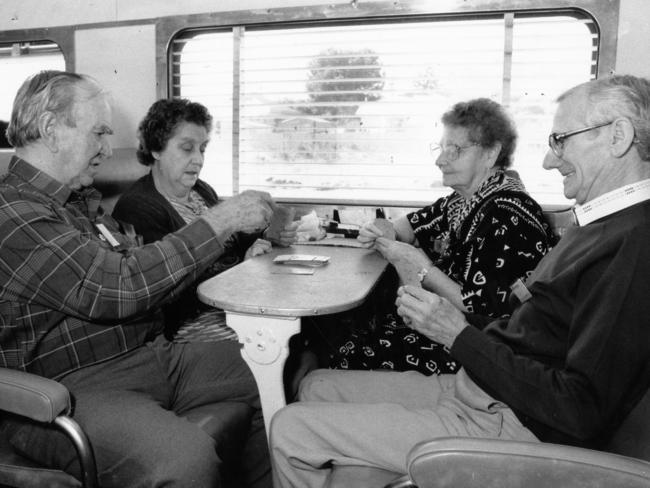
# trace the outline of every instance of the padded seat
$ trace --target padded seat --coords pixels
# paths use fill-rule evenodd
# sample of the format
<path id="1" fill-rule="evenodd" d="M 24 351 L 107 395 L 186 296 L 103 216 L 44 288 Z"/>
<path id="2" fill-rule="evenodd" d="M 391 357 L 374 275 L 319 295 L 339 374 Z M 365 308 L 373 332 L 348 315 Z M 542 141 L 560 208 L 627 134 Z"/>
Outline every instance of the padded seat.
<path id="1" fill-rule="evenodd" d="M 29 419 L 47 423 L 75 422 L 66 414 L 70 412 L 70 398 L 66 388 L 58 382 L 27 373 L 4 368 L 0 368 L 0 410 L 5 414 L 20 415 Z M 186 413 L 184 417 L 197 425 L 216 440 L 217 452 L 227 467 L 236 466 L 250 427 L 252 409 L 244 403 L 234 402 L 223 402 L 199 407 Z M 94 457 L 91 466 L 86 468 L 85 484 L 61 470 L 48 469 L 22 456 L 13 449 L 4 433 L 0 429 L 0 488 L 10 487 L 21 488 L 65 488 L 96 487 Z M 224 474 L 224 479 L 234 488 L 240 486 L 240 474 L 235 469 Z M 87 448 L 92 455 L 92 450 L 88 444 Z M 81 430 L 81 438 L 85 436 Z"/>
<path id="2" fill-rule="evenodd" d="M 12 449 L 4 433 L 0 429 L 0 486 L 7 486 L 24 488 L 39 487 L 74 487 L 83 486 L 91 488 L 97 487 L 94 456 L 88 440 L 78 424 L 68 416 L 71 410 L 70 396 L 66 388 L 60 383 L 28 373 L 4 368 L 0 368 L 0 410 L 4 416 L 22 417 L 37 422 L 54 425 L 67 434 L 77 451 L 81 467 L 83 483 L 61 471 L 45 469 L 29 460 L 23 458 Z"/>
<path id="3" fill-rule="evenodd" d="M 15 453 L 11 446 L 4 435 L 0 434 L 0 487 L 19 487 L 23 488 L 40 487 L 65 488 L 82 487 L 82 483 L 69 475 L 59 470 L 51 470 L 43 467 Z"/>

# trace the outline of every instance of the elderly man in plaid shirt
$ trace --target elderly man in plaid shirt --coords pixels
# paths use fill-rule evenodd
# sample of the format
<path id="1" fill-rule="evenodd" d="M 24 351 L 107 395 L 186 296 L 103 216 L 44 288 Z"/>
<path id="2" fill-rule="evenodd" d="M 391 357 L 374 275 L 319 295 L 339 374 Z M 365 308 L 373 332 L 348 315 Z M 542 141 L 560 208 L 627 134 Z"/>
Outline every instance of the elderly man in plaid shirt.
<path id="1" fill-rule="evenodd" d="M 212 438 L 182 417 L 184 412 L 201 405 L 223 401 L 247 403 L 255 413 L 242 458 L 248 462 L 247 485 L 259 487 L 270 486 L 268 452 L 256 385 L 234 342 L 203 344 L 171 344 L 162 337 L 160 306 L 193 282 L 222 253 L 224 241 L 234 232 L 261 229 L 268 223 L 274 204 L 268 194 L 247 191 L 213 208 L 203 217 L 158 242 L 136 247 L 99 208 L 99 193 L 89 187 L 100 164 L 110 156 L 111 112 L 108 96 L 95 81 L 85 75 L 47 70 L 28 79 L 17 93 L 7 134 L 16 151 L 0 187 L 0 365 L 56 379 L 68 387 L 75 400 L 74 418 L 84 427 L 92 442 L 97 459 L 100 484 L 104 487 L 167 486 L 220 486 L 220 463 Z M 17 449 L 53 466 L 71 469 L 74 452 L 48 429 L 9 423 L 7 431 Z"/>

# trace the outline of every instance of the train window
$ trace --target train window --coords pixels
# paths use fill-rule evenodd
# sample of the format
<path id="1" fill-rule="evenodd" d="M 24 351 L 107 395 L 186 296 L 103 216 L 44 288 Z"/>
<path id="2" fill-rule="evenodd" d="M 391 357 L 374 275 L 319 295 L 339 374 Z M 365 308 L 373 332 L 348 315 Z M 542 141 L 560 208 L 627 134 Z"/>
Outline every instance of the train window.
<path id="1" fill-rule="evenodd" d="M 0 93 L 0 121 L 9 121 L 12 105 L 17 91 L 19 87 L 27 77 L 41 70 L 48 69 L 65 70 L 65 62 L 64 57 L 58 45 L 49 41 L 35 41 L 27 42 L 0 43 L 0 71 L 2 75 L 2 83 L 3 89 Z"/>
<path id="2" fill-rule="evenodd" d="M 395 205 L 421 205 L 447 193 L 428 148 L 440 138 L 440 117 L 455 101 L 486 96 L 506 105 L 515 119 L 520 137 L 514 165 L 530 192 L 543 204 L 565 204 L 556 172 L 543 171 L 542 161 L 546 151 L 546 133 L 550 130 L 555 98 L 565 89 L 596 76 L 598 55 L 598 34 L 594 22 L 582 12 L 553 14 L 502 13 L 468 18 L 453 16 L 327 24 L 247 26 L 184 31 L 173 40 L 170 50 L 171 96 L 186 97 L 206 104 L 216 120 L 202 175 L 224 196 L 249 188 L 267 190 L 279 199 Z"/>

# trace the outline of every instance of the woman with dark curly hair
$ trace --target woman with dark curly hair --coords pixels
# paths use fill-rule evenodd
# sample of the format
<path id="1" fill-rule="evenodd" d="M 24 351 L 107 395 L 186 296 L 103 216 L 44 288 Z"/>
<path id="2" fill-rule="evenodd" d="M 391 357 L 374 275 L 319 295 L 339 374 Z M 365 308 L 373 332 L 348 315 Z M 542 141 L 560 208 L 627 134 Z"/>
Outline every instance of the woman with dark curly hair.
<path id="1" fill-rule="evenodd" d="M 118 200 L 112 214 L 115 219 L 132 224 L 145 243 L 153 242 L 179 229 L 198 217 L 210 207 L 218 204 L 218 196 L 211 186 L 199 178 L 204 161 L 204 153 L 208 144 L 212 127 L 212 117 L 204 105 L 185 99 L 162 99 L 155 102 L 139 125 L 137 158 L 141 164 L 151 167 L 151 171 L 133 184 Z M 190 288 L 179 300 L 165 308 L 165 334 L 169 339 L 173 339 L 181 325 L 185 326 L 181 332 L 203 329 L 205 325 L 225 324 L 223 312 L 200 303 L 196 297 L 195 288 Z M 245 259 L 268 251 L 272 244 L 261 235 L 241 234 L 234 234 L 226 245 L 227 251 L 211 268 L 201 281 Z M 295 229 L 287 227 L 274 242 L 284 246 L 291 244 L 295 237 Z M 235 334 L 223 325 L 224 337 L 234 338 Z"/>
<path id="2" fill-rule="evenodd" d="M 428 206 L 394 221 L 376 220 L 361 229 L 359 238 L 366 246 L 377 249 L 394 267 L 403 283 L 419 285 L 446 298 L 463 312 L 493 317 L 509 313 L 509 298 L 512 284 L 519 279 L 524 279 L 554 243 L 555 239 L 539 205 L 528 195 L 520 179 L 507 170 L 511 165 L 517 137 L 514 125 L 501 105 L 485 97 L 456 104 L 442 116 L 443 134 L 441 141 L 431 148 L 443 177 L 443 184 L 454 189 L 452 193 Z M 330 365 L 336 368 L 414 370 L 427 374 L 454 373 L 461 367 L 441 345 L 430 340 L 411 329 L 392 310 L 380 318 L 379 325 L 355 331 L 336 348 Z"/>

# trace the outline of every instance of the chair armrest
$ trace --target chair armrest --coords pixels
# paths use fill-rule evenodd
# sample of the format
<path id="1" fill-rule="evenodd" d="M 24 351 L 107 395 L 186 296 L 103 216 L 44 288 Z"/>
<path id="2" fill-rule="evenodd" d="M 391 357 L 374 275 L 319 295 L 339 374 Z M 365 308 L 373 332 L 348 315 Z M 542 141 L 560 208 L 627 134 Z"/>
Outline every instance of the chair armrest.
<path id="1" fill-rule="evenodd" d="M 42 422 L 52 422 L 60 413 L 69 413 L 71 405 L 69 392 L 65 386 L 53 380 L 29 373 L 0 367 L 0 410 Z"/>
<path id="2" fill-rule="evenodd" d="M 523 486 L 527 488 L 596 487 L 621 487 L 638 488 L 650 486 L 650 463 L 636 459 L 598 451 L 554 444 L 466 438 L 442 438 L 416 445 L 409 453 L 407 463 L 410 477 L 419 488 L 463 487 L 468 488 L 491 486 L 519 488 Z"/>

